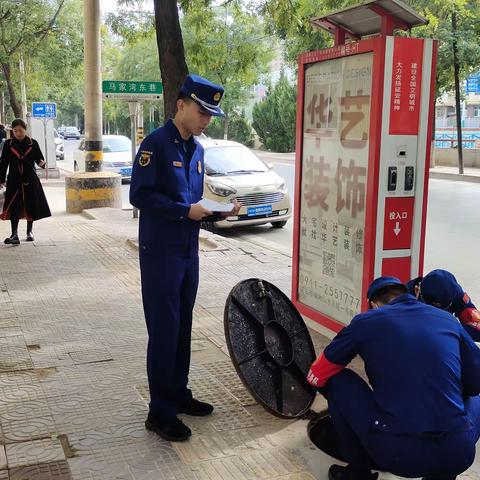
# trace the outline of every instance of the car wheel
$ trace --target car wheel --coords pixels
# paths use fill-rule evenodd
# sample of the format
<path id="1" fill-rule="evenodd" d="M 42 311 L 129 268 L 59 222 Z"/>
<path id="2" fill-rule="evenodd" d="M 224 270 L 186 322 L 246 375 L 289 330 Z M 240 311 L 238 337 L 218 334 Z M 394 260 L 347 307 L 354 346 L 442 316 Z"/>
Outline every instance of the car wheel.
<path id="1" fill-rule="evenodd" d="M 74 171 L 77 172 L 79 170 L 78 165 L 76 161 L 74 161 Z"/>
<path id="2" fill-rule="evenodd" d="M 201 229 L 203 229 L 210 232 L 215 233 L 218 231 L 217 227 L 216 227 L 214 222 L 201 222 L 201 226 L 200 224 Z"/>
<path id="3" fill-rule="evenodd" d="M 283 228 L 287 223 L 286 219 L 285 221 L 271 222 L 272 227 L 275 228 Z"/>

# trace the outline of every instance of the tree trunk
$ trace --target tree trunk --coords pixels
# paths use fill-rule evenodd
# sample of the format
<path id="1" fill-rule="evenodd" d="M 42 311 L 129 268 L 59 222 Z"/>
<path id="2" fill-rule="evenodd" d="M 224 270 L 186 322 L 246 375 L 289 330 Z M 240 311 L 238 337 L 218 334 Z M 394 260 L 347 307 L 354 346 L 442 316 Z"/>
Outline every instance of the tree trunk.
<path id="1" fill-rule="evenodd" d="M 160 67 L 163 85 L 164 105 L 164 119 L 167 120 L 175 115 L 176 111 L 176 101 L 179 90 L 188 72 L 185 58 L 182 34 L 179 19 L 178 9 L 176 0 L 154 0 L 156 33 Z"/>
<path id="2" fill-rule="evenodd" d="M 458 58 L 457 33 L 457 14 L 455 10 L 452 14 L 452 29 L 453 39 L 452 43 L 454 72 L 455 94 L 456 117 L 457 131 L 458 165 L 460 174 L 464 173 L 463 153 L 462 134 L 460 96 L 460 87 L 459 72 L 460 68 Z"/>
<path id="3" fill-rule="evenodd" d="M 3 70 L 5 81 L 6 81 L 10 99 L 10 104 L 16 118 L 21 118 L 22 113 L 22 109 L 20 104 L 17 99 L 14 88 L 11 76 L 10 64 L 1 62 L 3 63 L 1 65 Z M 22 119 L 25 121 L 27 119 Z"/>

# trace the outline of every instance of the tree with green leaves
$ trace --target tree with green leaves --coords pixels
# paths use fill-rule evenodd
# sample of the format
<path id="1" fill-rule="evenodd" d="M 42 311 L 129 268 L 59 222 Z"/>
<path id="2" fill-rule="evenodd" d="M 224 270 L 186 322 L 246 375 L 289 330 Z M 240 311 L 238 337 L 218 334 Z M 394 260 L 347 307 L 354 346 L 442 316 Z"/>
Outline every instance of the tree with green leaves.
<path id="1" fill-rule="evenodd" d="M 274 55 L 277 42 L 265 33 L 262 25 L 257 16 L 245 9 L 242 2 L 238 1 L 227 2 L 221 7 L 200 8 L 203 2 L 197 0 L 198 6 L 192 1 L 182 20 L 186 57 L 190 70 L 222 85 L 225 89 L 225 94 L 222 100 L 222 108 L 226 115 L 218 121 L 223 125 L 223 137 L 229 138 L 230 115 L 235 114 L 238 121 L 241 109 L 249 98 L 253 87 L 268 70 L 268 66 Z"/>
<path id="2" fill-rule="evenodd" d="M 283 72 L 278 82 L 273 88 L 269 89 L 267 96 L 263 101 L 256 104 L 253 109 L 253 126 L 264 146 L 269 150 L 280 152 L 290 152 L 295 150 L 296 110 L 296 100 L 297 92 L 296 87 L 290 84 Z"/>
<path id="3" fill-rule="evenodd" d="M 162 3 L 162 25 L 157 24 L 156 31 L 160 67 L 164 90 L 165 118 L 172 117 L 176 108 L 176 96 L 183 80 L 188 71 L 187 64 L 190 70 L 224 86 L 226 92 L 221 105 L 228 117 L 222 121 L 224 134 L 228 135 L 229 117 L 230 113 L 240 114 L 241 109 L 250 96 L 251 88 L 267 70 L 267 66 L 273 55 L 272 39 L 265 35 L 263 27 L 254 12 L 245 8 L 240 0 L 226 2 L 224 6 L 219 7 L 206 0 L 188 0 L 176 3 L 177 12 L 181 12 L 181 32 L 176 31 L 174 13 Z M 125 57 L 125 65 L 131 64 L 130 72 L 141 73 L 152 70 L 135 67 L 135 59 L 144 57 L 141 46 L 152 48 L 151 35 L 146 28 L 149 23 L 144 12 L 137 18 L 142 19 L 136 31 L 130 31 L 130 21 L 124 20 L 127 16 L 125 11 L 109 16 L 109 25 L 117 35 L 126 35 L 124 45 L 131 53 Z M 132 7 L 132 0 L 121 0 L 123 5 Z M 180 43 L 181 36 L 182 48 L 174 47 Z M 157 20 L 160 13 L 156 10 Z M 132 46 L 137 44 L 138 48 Z"/>
<path id="4" fill-rule="evenodd" d="M 18 97 L 18 88 L 19 80 L 16 66 L 20 60 L 20 55 L 29 59 L 35 58 L 43 47 L 48 36 L 52 34 L 57 27 L 58 17 L 64 5 L 66 0 L 1 0 L 0 5 L 0 62 L 1 72 L 7 87 L 11 107 L 16 117 L 21 117 L 21 107 Z"/>

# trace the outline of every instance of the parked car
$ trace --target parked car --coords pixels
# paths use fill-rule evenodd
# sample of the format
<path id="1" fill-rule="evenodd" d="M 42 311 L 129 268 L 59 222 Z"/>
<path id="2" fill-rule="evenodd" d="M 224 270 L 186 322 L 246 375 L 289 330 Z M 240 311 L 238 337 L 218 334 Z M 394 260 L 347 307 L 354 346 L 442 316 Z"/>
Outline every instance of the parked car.
<path id="1" fill-rule="evenodd" d="M 56 159 L 59 160 L 64 160 L 64 143 L 57 130 L 54 129 L 54 139 L 56 151 Z"/>
<path id="2" fill-rule="evenodd" d="M 78 139 L 79 141 L 80 137 L 80 133 L 77 127 L 66 127 L 64 132 L 63 133 L 63 138 L 66 140 L 70 138 Z"/>
<path id="3" fill-rule="evenodd" d="M 219 202 L 226 203 L 235 198 L 243 205 L 237 216 L 232 216 L 214 223 L 216 227 L 223 228 L 271 223 L 274 228 L 283 228 L 291 216 L 291 201 L 285 180 L 273 171 L 272 167 L 264 162 L 245 146 L 237 142 L 222 140 L 214 140 L 203 136 L 198 138 L 205 150 L 205 180 L 204 197 Z"/>
<path id="4" fill-rule="evenodd" d="M 130 180 L 132 169 L 132 159 L 131 142 L 128 137 L 116 135 L 103 135 L 103 170 L 118 173 L 122 176 L 122 180 Z M 85 140 L 81 140 L 79 146 L 74 152 L 74 171 L 85 171 Z"/>

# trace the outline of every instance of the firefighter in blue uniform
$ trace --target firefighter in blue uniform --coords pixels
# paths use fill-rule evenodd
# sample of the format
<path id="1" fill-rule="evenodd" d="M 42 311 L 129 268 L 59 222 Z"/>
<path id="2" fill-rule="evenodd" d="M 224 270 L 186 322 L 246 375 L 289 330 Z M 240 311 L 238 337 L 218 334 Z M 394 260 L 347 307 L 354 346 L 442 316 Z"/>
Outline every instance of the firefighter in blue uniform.
<path id="1" fill-rule="evenodd" d="M 480 350 L 459 323 L 449 313 L 421 302 L 406 292 L 406 287 L 395 277 L 380 277 L 373 282 L 368 291 L 369 311 L 358 315 L 336 336 L 312 366 L 308 376 L 309 382 L 325 395 L 335 430 L 338 435 L 341 454 L 349 462 L 346 467 L 332 465 L 329 471 L 329 480 L 375 480 L 378 474 L 371 473 L 372 464 L 376 464 L 382 470 L 407 478 L 423 477 L 432 480 L 451 480 L 471 466 L 475 457 L 475 445 L 480 436 Z M 370 385 L 354 372 L 345 368 L 357 354 L 362 358 Z"/>
<path id="2" fill-rule="evenodd" d="M 420 300 L 426 303 L 447 311 L 455 316 L 460 322 L 475 342 L 480 342 L 480 312 L 476 307 L 469 296 L 463 289 L 451 272 L 441 269 L 435 269 L 424 277 L 418 277 L 409 281 L 406 285 L 409 293 L 413 294 Z"/>
<path id="3" fill-rule="evenodd" d="M 143 303 L 148 333 L 147 368 L 151 401 L 146 427 L 168 441 L 184 441 L 191 435 L 191 431 L 176 415 L 180 413 L 198 416 L 209 415 L 213 410 L 213 406 L 195 399 L 187 386 L 190 358 L 192 315 L 199 279 L 198 239 L 201 220 L 214 219 L 211 212 L 198 203 L 203 196 L 204 162 L 203 148 L 194 137 L 205 130 L 213 116 L 223 116 L 219 104 L 224 92 L 223 88 L 195 75 L 188 75 L 179 93 L 175 117 L 145 138 L 140 147 L 134 162 L 130 190 L 130 203 L 140 209 L 139 236 L 139 252 Z M 237 214 L 240 206 L 235 201 L 231 215 Z"/>

